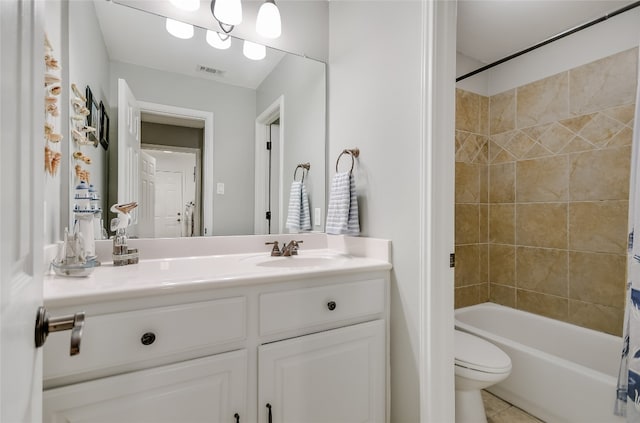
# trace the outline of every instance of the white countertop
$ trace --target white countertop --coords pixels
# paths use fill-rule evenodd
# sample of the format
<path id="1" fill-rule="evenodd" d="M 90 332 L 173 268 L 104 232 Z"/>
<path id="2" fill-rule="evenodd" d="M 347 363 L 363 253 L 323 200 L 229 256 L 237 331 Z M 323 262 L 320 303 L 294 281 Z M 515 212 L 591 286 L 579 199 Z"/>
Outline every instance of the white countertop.
<path id="1" fill-rule="evenodd" d="M 89 277 L 75 278 L 46 275 L 44 282 L 44 303 L 49 309 L 97 302 L 110 301 L 162 294 L 179 293 L 215 288 L 247 285 L 299 279 L 303 277 L 331 276 L 366 271 L 382 271 L 391 269 L 389 241 L 359 238 L 354 241 L 329 242 L 335 248 L 301 249 L 296 257 L 270 257 L 269 252 L 212 255 L 188 257 L 143 259 L 137 264 L 115 267 L 110 262 L 97 267 Z M 372 250 L 375 254 L 365 254 Z"/>

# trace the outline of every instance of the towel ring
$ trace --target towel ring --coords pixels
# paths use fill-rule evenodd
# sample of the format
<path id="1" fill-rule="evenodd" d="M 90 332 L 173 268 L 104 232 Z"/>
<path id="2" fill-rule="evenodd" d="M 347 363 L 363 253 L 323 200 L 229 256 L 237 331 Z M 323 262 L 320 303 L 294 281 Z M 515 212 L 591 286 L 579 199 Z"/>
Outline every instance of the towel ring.
<path id="1" fill-rule="evenodd" d="M 304 182 L 305 172 L 303 171 L 307 170 L 307 172 L 309 171 L 310 167 L 310 163 L 306 162 L 308 163 L 298 164 L 294 171 L 294 175 L 293 178 L 294 182 L 296 180 L 297 170 L 300 168 L 302 168 L 302 177 L 301 182 Z"/>
<path id="2" fill-rule="evenodd" d="M 352 161 L 351 165 L 350 174 L 353 170 L 355 161 L 355 158 L 359 157 L 360 152 L 359 148 L 356 148 L 352 149 L 346 149 L 341 152 L 337 159 L 336 164 L 336 173 L 338 173 L 338 165 L 341 158 L 344 154 L 349 154 L 351 157 L 351 161 Z"/>

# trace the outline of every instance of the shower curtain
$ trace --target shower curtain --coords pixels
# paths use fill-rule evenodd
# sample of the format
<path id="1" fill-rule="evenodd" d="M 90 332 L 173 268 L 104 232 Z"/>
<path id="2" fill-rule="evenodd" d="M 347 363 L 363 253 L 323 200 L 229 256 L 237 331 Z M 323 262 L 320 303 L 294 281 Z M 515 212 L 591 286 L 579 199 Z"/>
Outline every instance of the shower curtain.
<path id="1" fill-rule="evenodd" d="M 629 201 L 629 229 L 627 263 L 627 293 L 623 335 L 623 347 L 618 381 L 615 414 L 626 416 L 628 422 L 640 423 L 640 173 L 638 168 L 640 164 L 640 56 L 638 66 L 638 78 L 632 150 Z"/>

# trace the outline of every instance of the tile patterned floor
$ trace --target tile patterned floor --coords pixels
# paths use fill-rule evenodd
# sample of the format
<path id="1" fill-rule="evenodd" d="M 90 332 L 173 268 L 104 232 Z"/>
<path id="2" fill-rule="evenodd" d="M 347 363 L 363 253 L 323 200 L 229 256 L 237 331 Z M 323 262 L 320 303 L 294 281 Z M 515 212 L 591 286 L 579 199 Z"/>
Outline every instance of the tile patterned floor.
<path id="1" fill-rule="evenodd" d="M 542 421 L 528 414 L 522 410 L 514 406 L 492 394 L 486 391 L 481 391 L 488 423 L 541 423 Z"/>

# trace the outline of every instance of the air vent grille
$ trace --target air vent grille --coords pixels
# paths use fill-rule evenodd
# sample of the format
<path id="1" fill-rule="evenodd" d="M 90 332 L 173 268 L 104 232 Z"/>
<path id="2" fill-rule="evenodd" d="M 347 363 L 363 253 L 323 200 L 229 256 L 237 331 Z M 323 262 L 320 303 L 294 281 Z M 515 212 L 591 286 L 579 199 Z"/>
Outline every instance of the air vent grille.
<path id="1" fill-rule="evenodd" d="M 196 70 L 196 71 L 210 75 L 219 77 L 224 76 L 225 71 L 211 67 L 203 65 L 197 65 Z"/>

